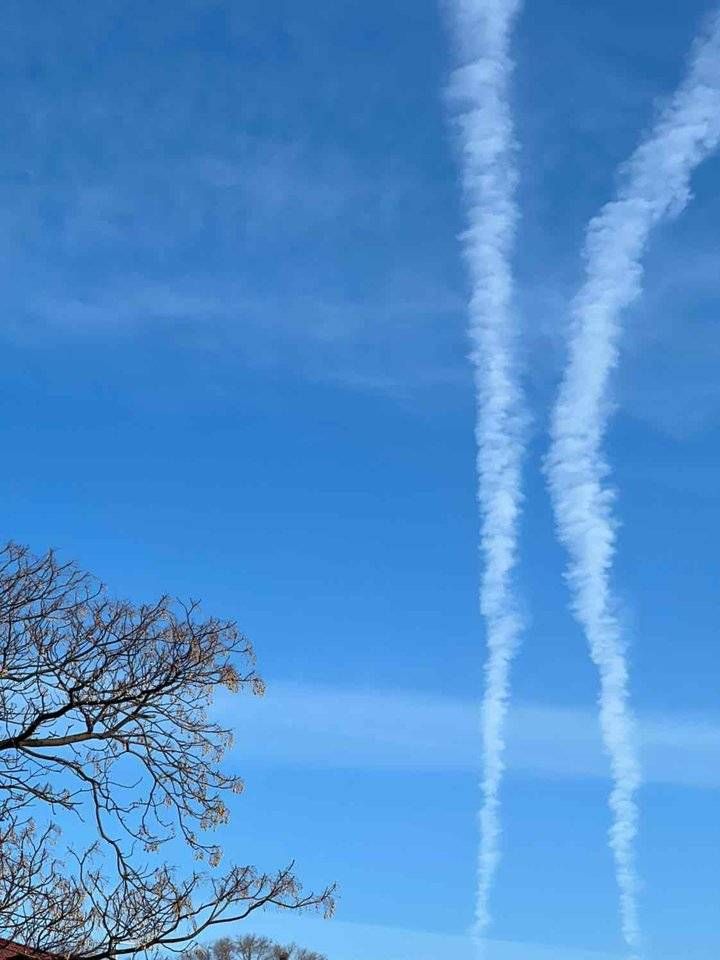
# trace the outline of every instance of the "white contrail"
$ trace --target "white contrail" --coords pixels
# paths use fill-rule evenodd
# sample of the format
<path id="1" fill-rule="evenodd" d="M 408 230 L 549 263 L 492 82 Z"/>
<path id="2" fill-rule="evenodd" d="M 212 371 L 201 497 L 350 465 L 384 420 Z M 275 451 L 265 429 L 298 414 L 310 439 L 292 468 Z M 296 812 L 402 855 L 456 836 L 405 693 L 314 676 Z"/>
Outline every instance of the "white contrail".
<path id="1" fill-rule="evenodd" d="M 514 142 L 508 97 L 512 66 L 509 51 L 511 29 L 520 5 L 519 0 L 453 0 L 455 24 L 463 64 L 453 74 L 449 93 L 458 101 L 457 119 L 462 157 L 462 175 L 468 226 L 461 239 L 472 285 L 469 312 L 469 333 L 477 396 L 476 440 L 483 571 L 480 593 L 481 610 L 485 619 L 488 650 L 481 724 L 484 756 L 475 928 L 476 940 L 480 948 L 490 920 L 489 895 L 499 859 L 499 794 L 502 775 L 510 665 L 518 643 L 521 625 L 511 585 L 517 550 L 517 528 L 520 509 L 523 444 L 521 433 L 521 394 L 515 369 L 514 344 L 517 332 L 512 305 L 511 255 L 516 225 Z"/>
<path id="2" fill-rule="evenodd" d="M 608 417 L 607 376 L 617 363 L 621 311 L 641 293 L 641 260 L 651 228 L 664 218 L 681 211 L 690 199 L 689 179 L 695 167 L 716 148 L 720 139 L 720 14 L 715 14 L 694 48 L 687 76 L 644 140 L 621 171 L 618 193 L 589 224 L 585 245 L 586 279 L 574 302 L 568 363 L 553 416 L 547 470 L 559 534 L 569 553 L 568 579 L 573 590 L 573 609 L 586 634 L 593 659 L 599 669 L 601 727 L 614 781 L 610 801 L 613 819 L 609 837 L 617 868 L 623 935 L 633 955 L 640 949 L 634 843 L 637 827 L 636 793 L 640 778 L 632 721 L 628 707 L 628 680 L 624 646 L 611 595 L 609 575 L 615 550 L 615 522 L 612 510 L 612 493 L 604 483 L 608 470 L 600 451 Z"/>

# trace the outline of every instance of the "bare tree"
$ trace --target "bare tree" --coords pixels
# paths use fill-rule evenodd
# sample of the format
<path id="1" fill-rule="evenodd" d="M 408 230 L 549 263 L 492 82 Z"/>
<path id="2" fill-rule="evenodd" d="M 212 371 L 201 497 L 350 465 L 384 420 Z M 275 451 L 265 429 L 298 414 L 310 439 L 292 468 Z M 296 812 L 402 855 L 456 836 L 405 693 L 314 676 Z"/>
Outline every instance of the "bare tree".
<path id="1" fill-rule="evenodd" d="M 263 960 L 267 957 L 272 945 L 271 941 L 267 938 L 249 934 L 238 938 L 234 943 L 238 960 Z"/>
<path id="2" fill-rule="evenodd" d="M 272 944 L 267 955 L 267 960 L 326 960 L 326 958 L 321 954 L 298 947 L 294 944 L 286 945 Z"/>
<path id="3" fill-rule="evenodd" d="M 244 864 L 219 873 L 221 849 L 207 833 L 228 822 L 227 795 L 242 792 L 242 781 L 221 771 L 220 763 L 231 742 L 231 732 L 209 719 L 207 710 L 217 689 L 263 693 L 263 683 L 255 672 L 252 648 L 233 623 L 201 617 L 196 603 L 178 606 L 165 597 L 150 605 L 110 600 L 102 586 L 71 564 L 59 563 L 52 551 L 38 558 L 12 543 L 0 551 L 0 936 L 40 950 L 87 960 L 101 960 L 120 955 L 182 949 L 199 934 L 221 923 L 243 919 L 264 906 L 332 911 L 333 888 L 304 894 L 291 865 L 270 874 Z M 151 861 L 177 841 L 182 841 L 205 866 L 182 876 L 168 864 Z M 94 839 L 80 848 L 59 846 L 58 820 L 76 816 Z"/>
<path id="4" fill-rule="evenodd" d="M 328 960 L 324 955 L 298 947 L 294 944 L 284 945 L 273 942 L 268 938 L 249 934 L 234 938 L 223 938 L 214 942 L 207 946 L 196 946 L 184 952 L 182 960 Z"/>

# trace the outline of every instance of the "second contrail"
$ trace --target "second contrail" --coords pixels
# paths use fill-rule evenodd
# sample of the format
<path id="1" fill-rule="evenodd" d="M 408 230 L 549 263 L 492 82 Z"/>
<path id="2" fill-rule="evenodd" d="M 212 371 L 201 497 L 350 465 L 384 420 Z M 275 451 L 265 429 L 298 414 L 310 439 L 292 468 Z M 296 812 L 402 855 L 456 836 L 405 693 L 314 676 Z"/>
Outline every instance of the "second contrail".
<path id="1" fill-rule="evenodd" d="M 608 376 L 617 363 L 621 313 L 641 292 L 642 258 L 650 232 L 662 219 L 680 212 L 690 200 L 689 180 L 694 168 L 716 148 L 720 139 L 720 14 L 715 14 L 694 48 L 686 78 L 660 115 L 650 132 L 621 171 L 618 193 L 589 224 L 585 245 L 586 279 L 574 302 L 568 362 L 553 415 L 547 471 L 559 535 L 569 553 L 568 577 L 573 593 L 573 611 L 584 630 L 599 674 L 601 728 L 612 771 L 610 843 L 615 859 L 620 898 L 623 935 L 633 957 L 639 953 L 641 940 L 637 904 L 637 877 L 634 848 L 638 816 L 636 797 L 640 775 L 628 698 L 628 671 L 624 646 L 610 585 L 610 573 L 615 552 L 616 526 L 607 479 L 608 470 L 601 449 L 608 418 Z"/>

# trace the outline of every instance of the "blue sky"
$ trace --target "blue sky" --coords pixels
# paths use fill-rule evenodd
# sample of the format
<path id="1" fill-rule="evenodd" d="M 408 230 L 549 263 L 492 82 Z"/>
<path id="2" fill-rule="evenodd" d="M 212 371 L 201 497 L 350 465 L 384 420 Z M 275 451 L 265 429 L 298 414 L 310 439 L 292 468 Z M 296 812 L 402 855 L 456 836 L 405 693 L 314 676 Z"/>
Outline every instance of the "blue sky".
<path id="1" fill-rule="evenodd" d="M 472 393 L 464 330 L 467 284 L 456 238 L 464 222 L 443 92 L 452 63 L 447 26 L 434 2 L 332 3 L 95 0 L 55 4 L 7 2 L 0 62 L 2 317 L 0 361 L 3 535 L 41 550 L 50 544 L 99 574 L 118 595 L 200 597 L 208 611 L 234 617 L 254 641 L 270 691 L 264 704 L 220 704 L 238 733 L 237 767 L 248 783 L 225 839 L 226 856 L 272 866 L 293 855 L 310 885 L 337 878 L 342 896 L 334 923 L 267 917 L 256 925 L 327 951 L 334 960 L 466 959 L 474 895 L 479 764 L 473 726 L 481 685 L 483 634 L 476 601 L 478 576 Z M 568 303 L 581 278 L 579 252 L 585 223 L 612 194 L 615 167 L 629 154 L 680 77 L 707 1 L 534 0 L 517 24 L 515 96 L 522 217 L 516 262 L 525 380 L 533 414 L 519 584 L 529 626 L 515 669 L 509 776 L 503 791 L 504 855 L 493 896 L 492 960 L 600 960 L 621 957 L 613 867 L 605 844 L 607 779 L 593 719 L 597 679 L 571 614 L 539 462 L 547 448 L 547 418 L 562 367 Z M 617 406 L 608 443 L 622 523 L 615 583 L 630 644 L 633 701 L 640 717 L 646 770 L 639 855 L 642 918 L 653 960 L 705 960 L 717 954 L 719 735 L 717 638 L 717 463 L 720 435 L 718 216 L 720 164 L 711 158 L 693 178 L 695 199 L 683 216 L 654 235 L 646 261 L 645 296 L 628 313 L 614 395 Z"/>

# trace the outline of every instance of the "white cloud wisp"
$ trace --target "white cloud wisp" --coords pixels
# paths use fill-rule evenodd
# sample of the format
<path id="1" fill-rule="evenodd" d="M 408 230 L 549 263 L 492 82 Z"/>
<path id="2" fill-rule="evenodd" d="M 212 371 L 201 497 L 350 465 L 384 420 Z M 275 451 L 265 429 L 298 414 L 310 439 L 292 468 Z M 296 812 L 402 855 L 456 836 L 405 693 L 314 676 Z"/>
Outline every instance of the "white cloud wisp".
<path id="1" fill-rule="evenodd" d="M 219 695 L 214 707 L 214 719 L 233 728 L 236 754 L 244 764 L 322 770 L 346 770 L 473 777 L 481 770 L 481 760 L 475 745 L 480 706 L 475 701 L 434 696 L 411 691 L 353 688 L 278 682 L 271 684 L 265 697 Z M 563 705 L 515 702 L 508 716 L 506 759 L 507 772 L 524 780 L 599 781 L 606 779 L 606 763 L 594 710 Z M 639 717 L 638 728 L 645 782 L 660 788 L 720 791 L 720 714 L 716 713 L 649 713 Z"/>
<path id="2" fill-rule="evenodd" d="M 622 633 L 614 607 L 609 577 L 615 552 L 616 526 L 612 508 L 612 492 L 606 484 L 607 468 L 601 449 L 608 418 L 608 376 L 617 363 L 622 311 L 641 293 L 643 254 L 651 229 L 663 219 L 680 212 L 691 199 L 689 181 L 694 168 L 716 148 L 720 139 L 720 14 L 715 14 L 694 48 L 686 78 L 659 115 L 649 134 L 622 168 L 617 194 L 588 225 L 584 250 L 586 278 L 573 304 L 569 357 L 551 423 L 551 446 L 546 465 L 559 536 L 569 552 L 568 579 L 573 593 L 572 610 L 584 629 L 600 679 L 600 724 L 612 771 L 610 843 L 616 864 L 623 936 L 633 956 L 640 948 L 634 844 L 638 817 L 636 795 L 641 776 L 632 718 L 628 704 L 628 671 Z"/>
<path id="3" fill-rule="evenodd" d="M 475 930 L 478 946 L 482 944 L 490 921 L 489 898 L 500 855 L 499 799 L 505 744 L 505 724 L 510 688 L 510 667 L 522 629 L 511 582 L 517 554 L 517 526 L 520 509 L 523 444 L 521 433 L 522 400 L 515 368 L 516 324 L 513 315 L 511 258 L 517 218 L 513 128 L 507 95 L 513 66 L 508 52 L 512 27 L 520 5 L 519 0 L 456 0 L 454 7 L 457 34 L 463 63 L 453 74 L 450 92 L 459 107 L 455 116 L 460 133 L 462 178 L 468 225 L 461 239 L 470 277 L 469 333 L 477 399 L 476 443 L 483 571 L 480 592 L 481 611 L 485 619 L 488 650 L 481 724 L 484 759 Z"/>

